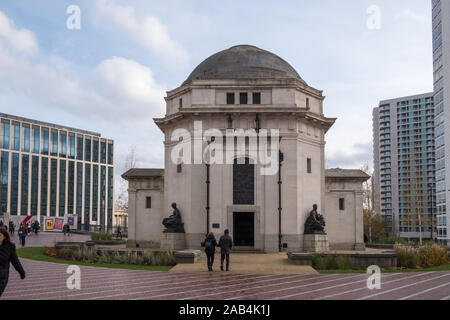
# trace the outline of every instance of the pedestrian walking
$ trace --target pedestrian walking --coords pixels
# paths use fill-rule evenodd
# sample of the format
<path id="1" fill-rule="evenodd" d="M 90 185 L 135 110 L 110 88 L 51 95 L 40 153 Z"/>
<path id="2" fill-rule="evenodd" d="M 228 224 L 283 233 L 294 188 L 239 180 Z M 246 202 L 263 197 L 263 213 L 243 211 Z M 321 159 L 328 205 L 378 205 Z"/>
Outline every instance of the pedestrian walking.
<path id="1" fill-rule="evenodd" d="M 233 244 L 231 236 L 229 235 L 229 231 L 230 230 L 226 229 L 223 236 L 219 239 L 219 246 L 221 249 L 221 271 L 223 271 L 223 265 L 225 259 L 226 261 L 226 271 L 229 271 L 230 255 L 230 254 Z"/>
<path id="2" fill-rule="evenodd" d="M 9 277 L 9 268 L 10 262 L 20 275 L 21 280 L 25 278 L 25 272 L 18 258 L 15 245 L 10 240 L 10 235 L 6 230 L 2 229 L 0 231 L 0 296 L 2 295 L 7 285 Z"/>
<path id="3" fill-rule="evenodd" d="M 207 258 L 207 263 L 208 269 L 209 271 L 213 271 L 213 267 L 215 255 L 215 249 L 217 245 L 217 241 L 216 240 L 213 232 L 210 232 L 205 239 L 203 243 L 204 248 L 205 246 L 205 251 Z"/>
<path id="4" fill-rule="evenodd" d="M 36 235 L 37 235 L 40 228 L 40 225 L 38 221 L 36 220 L 33 224 L 33 228 L 32 226 L 33 231 L 35 234 Z"/>
<path id="5" fill-rule="evenodd" d="M 117 238 L 121 237 L 119 238 L 122 239 L 122 232 L 120 226 L 118 226 L 117 229 Z"/>
<path id="6" fill-rule="evenodd" d="M 66 234 L 70 236 L 70 227 L 68 223 L 66 223 L 63 227 L 63 231 L 65 236 Z"/>
<path id="7" fill-rule="evenodd" d="M 14 224 L 10 219 L 9 224 L 9 231 L 11 235 L 14 235 L 15 228 Z"/>
<path id="8" fill-rule="evenodd" d="M 22 246 L 23 248 L 25 245 L 25 241 L 27 234 L 27 230 L 26 226 L 22 223 L 18 231 L 18 235 Z"/>

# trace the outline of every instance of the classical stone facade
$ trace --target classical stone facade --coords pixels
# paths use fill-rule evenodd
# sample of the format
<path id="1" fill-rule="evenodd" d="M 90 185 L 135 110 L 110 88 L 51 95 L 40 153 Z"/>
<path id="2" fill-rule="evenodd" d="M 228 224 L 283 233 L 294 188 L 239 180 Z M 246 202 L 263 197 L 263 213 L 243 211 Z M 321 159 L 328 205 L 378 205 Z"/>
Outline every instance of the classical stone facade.
<path id="1" fill-rule="evenodd" d="M 220 235 L 228 228 L 237 246 L 251 247 L 266 252 L 275 252 L 282 248 L 291 251 L 304 251 L 303 236 L 304 222 L 315 203 L 327 222 L 326 228 L 331 247 L 360 248 L 363 244 L 362 209 L 362 182 L 369 177 L 359 170 L 325 170 L 324 150 L 326 133 L 336 119 L 324 117 L 322 92 L 309 86 L 288 63 L 272 53 L 250 46 L 237 46 L 218 53 L 207 59 L 196 68 L 182 86 L 167 93 L 167 108 L 166 117 L 154 120 L 165 135 L 165 169 L 132 169 L 122 176 L 129 181 L 129 246 L 160 246 L 163 232 L 162 220 L 171 214 L 170 203 L 176 203 L 181 212 L 184 224 L 186 248 L 197 249 L 208 230 Z M 243 130 L 251 136 L 240 140 L 233 136 L 230 145 L 219 137 Z M 252 140 L 251 132 L 261 133 L 265 130 L 275 130 L 278 134 L 267 139 Z M 206 165 L 202 158 L 209 144 L 211 164 Z M 281 175 L 278 174 L 278 153 L 282 152 Z M 180 141 L 189 148 L 179 152 Z M 239 149 L 238 141 L 243 141 L 246 150 Z M 276 159 L 276 170 L 269 170 L 273 164 Z M 219 162 L 221 153 L 224 161 Z M 255 148 L 251 141 L 257 141 Z M 266 146 L 270 150 L 263 153 Z"/>

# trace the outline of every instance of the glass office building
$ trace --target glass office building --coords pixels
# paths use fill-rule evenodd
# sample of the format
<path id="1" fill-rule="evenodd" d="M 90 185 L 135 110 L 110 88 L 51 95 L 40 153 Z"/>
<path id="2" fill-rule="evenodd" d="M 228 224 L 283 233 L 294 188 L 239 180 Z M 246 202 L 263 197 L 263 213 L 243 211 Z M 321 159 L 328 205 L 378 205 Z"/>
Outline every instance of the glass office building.
<path id="1" fill-rule="evenodd" d="M 450 150 L 448 143 L 450 140 L 450 124 L 449 120 L 450 114 L 448 98 L 450 94 L 450 61 L 449 57 L 450 53 L 450 2 L 446 0 L 432 0 L 432 14 L 433 66 L 434 96 L 435 108 L 436 162 L 436 176 L 437 224 L 437 230 L 439 242 L 446 243 L 450 246 L 448 230 L 450 227 L 450 219 L 448 219 L 448 209 L 450 206 L 450 185 L 446 182 L 448 177 L 450 177 Z"/>
<path id="2" fill-rule="evenodd" d="M 34 216 L 42 222 L 44 216 L 61 217 L 65 215 L 77 215 L 79 228 L 108 230 L 112 227 L 113 219 L 114 191 L 114 162 L 113 155 L 114 141 L 102 137 L 99 133 L 91 132 L 9 115 L 0 113 L 0 214 L 8 213 L 12 216 Z"/>
<path id="3" fill-rule="evenodd" d="M 423 238 L 437 238 L 436 226 L 437 222 L 436 213 L 435 150 L 433 93 L 427 93 L 403 98 L 381 101 L 378 107 L 373 110 L 374 166 L 374 187 L 376 210 L 382 214 L 389 223 L 391 233 L 395 236 L 412 239 L 420 239 L 420 227 Z"/>

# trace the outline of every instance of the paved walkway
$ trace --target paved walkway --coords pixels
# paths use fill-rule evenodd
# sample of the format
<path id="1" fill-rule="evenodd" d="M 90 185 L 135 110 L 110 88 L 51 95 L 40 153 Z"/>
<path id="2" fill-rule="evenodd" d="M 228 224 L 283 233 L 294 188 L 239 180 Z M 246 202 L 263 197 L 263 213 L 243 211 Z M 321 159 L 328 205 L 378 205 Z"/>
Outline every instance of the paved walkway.
<path id="1" fill-rule="evenodd" d="M 316 270 L 309 266 L 303 266 L 295 265 L 289 262 L 286 252 L 281 253 L 259 254 L 232 253 L 230 256 L 230 274 L 273 274 L 277 275 L 294 274 L 319 274 Z M 203 253 L 201 258 L 194 264 L 179 264 L 170 270 L 172 272 L 208 272 L 207 269 L 206 255 Z M 220 254 L 216 252 L 214 266 L 213 265 L 214 272 L 220 272 Z"/>
<path id="2" fill-rule="evenodd" d="M 53 246 L 57 242 L 84 242 L 90 240 L 90 235 L 76 234 L 72 234 L 64 236 L 64 234 L 60 233 L 55 233 L 47 232 L 43 233 L 41 232 L 37 235 L 31 234 L 26 237 L 25 247 L 40 247 Z M 22 248 L 20 241 L 16 231 L 11 240 L 15 243 L 17 248 Z"/>
<path id="3" fill-rule="evenodd" d="M 46 299 L 62 300 L 66 299 L 73 300 L 95 299 L 110 300 L 154 299 L 173 300 L 179 299 L 198 300 L 263 300 L 290 299 L 297 300 L 330 299 L 336 300 L 379 299 L 410 299 L 429 300 L 450 299 L 450 272 L 404 273 L 395 273 L 381 274 L 381 290 L 369 290 L 366 285 L 368 274 L 330 274 L 322 275 L 304 270 L 298 275 L 292 269 L 302 267 L 286 264 L 285 254 L 248 255 L 234 253 L 232 257 L 232 272 L 199 272 L 205 269 L 204 257 L 195 265 L 180 265 L 174 268 L 172 272 L 159 272 L 88 267 L 81 266 L 81 290 L 71 290 L 67 288 L 67 281 L 70 276 L 67 272 L 68 265 L 43 262 L 21 259 L 27 275 L 23 281 L 11 266 L 9 283 L 1 299 L 13 300 Z M 42 234 L 27 238 L 27 246 L 43 246 L 52 245 L 57 241 L 85 241 L 90 237 L 83 235 Z M 275 265 L 269 268 L 264 262 L 270 261 Z M 221 264 L 218 259 L 215 264 L 216 268 Z"/>
<path id="4" fill-rule="evenodd" d="M 367 274 L 290 275 L 232 274 L 223 272 L 209 273 L 179 273 L 113 269 L 90 267 L 81 267 L 81 290 L 69 290 L 65 284 L 70 275 L 67 272 L 68 265 L 34 261 L 21 259 L 28 276 L 25 280 L 21 280 L 15 271 L 11 270 L 9 283 L 1 299 L 23 300 L 27 299 L 78 300 L 91 299 L 126 300 L 133 299 L 193 300 L 197 299 L 204 300 L 212 299 L 241 300 L 253 299 L 260 300 L 292 299 L 296 300 L 317 299 L 372 299 L 450 299 L 450 272 L 404 273 L 381 274 L 381 290 L 370 290 L 366 288 Z"/>

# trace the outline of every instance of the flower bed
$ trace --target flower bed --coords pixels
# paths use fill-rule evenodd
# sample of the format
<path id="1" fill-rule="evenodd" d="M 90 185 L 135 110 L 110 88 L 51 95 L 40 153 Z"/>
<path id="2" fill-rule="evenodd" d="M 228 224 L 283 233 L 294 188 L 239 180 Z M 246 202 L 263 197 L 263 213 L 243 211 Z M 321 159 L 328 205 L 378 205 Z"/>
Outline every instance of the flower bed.
<path id="1" fill-rule="evenodd" d="M 176 262 L 172 252 L 166 251 L 149 251 L 145 250 L 141 251 L 117 250 L 99 250 L 92 248 L 79 249 L 63 248 L 45 248 L 44 251 L 45 255 L 65 260 L 69 260 L 93 263 L 114 264 L 147 265 L 145 266 L 174 266 Z"/>
<path id="2" fill-rule="evenodd" d="M 395 251 L 397 254 L 398 267 L 403 268 L 425 268 L 436 267 L 448 263 L 447 251 L 445 247 L 444 247 L 434 243 L 430 244 L 426 244 L 421 246 L 416 246 L 404 245 L 398 244 L 394 246 Z"/>

